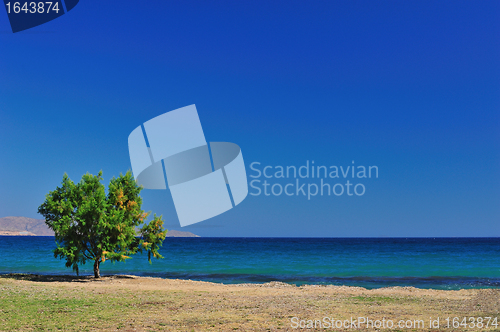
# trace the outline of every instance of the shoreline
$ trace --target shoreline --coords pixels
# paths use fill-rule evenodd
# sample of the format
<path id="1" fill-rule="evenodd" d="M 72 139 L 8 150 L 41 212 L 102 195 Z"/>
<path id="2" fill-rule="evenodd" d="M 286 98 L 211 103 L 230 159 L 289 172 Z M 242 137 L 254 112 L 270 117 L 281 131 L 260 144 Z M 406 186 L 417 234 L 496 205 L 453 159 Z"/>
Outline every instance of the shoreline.
<path id="1" fill-rule="evenodd" d="M 90 275 L 79 276 L 71 275 L 61 275 L 12 273 L 0 274 L 0 279 L 12 279 L 20 281 L 33 282 L 71 284 L 76 283 L 80 284 L 107 283 L 111 283 L 124 281 L 134 281 L 131 283 L 143 282 L 156 285 L 176 283 L 207 287 L 233 287 L 238 288 L 242 287 L 251 288 L 267 288 L 304 289 L 331 289 L 337 291 L 347 292 L 398 293 L 428 294 L 451 293 L 472 294 L 483 291 L 491 291 L 497 293 L 500 305 L 500 288 L 479 288 L 445 289 L 421 288 L 410 286 L 393 286 L 374 288 L 367 288 L 359 286 L 338 285 L 326 284 L 310 284 L 296 285 L 287 283 L 280 281 L 272 281 L 260 283 L 222 283 L 207 281 L 184 279 L 167 278 L 148 276 L 142 276 L 123 274 L 102 275 L 100 279 Z"/>
<path id="2" fill-rule="evenodd" d="M 26 231 L 0 231 L 0 236 L 41 236 L 34 233 Z"/>
<path id="3" fill-rule="evenodd" d="M 500 285 L 495 284 L 479 286 L 459 287 L 420 287 L 414 284 L 407 284 L 367 287 L 361 285 L 355 285 L 344 283 L 339 283 L 342 281 L 358 280 L 363 280 L 368 283 L 378 280 L 380 285 L 380 280 L 401 280 L 406 279 L 414 281 L 433 280 L 476 280 L 489 280 L 493 279 L 496 284 L 498 278 L 470 277 L 443 277 L 439 276 L 429 277 L 337 277 L 330 277 L 339 281 L 336 283 L 320 282 L 289 282 L 285 280 L 266 278 L 267 280 L 249 282 L 245 281 L 237 282 L 232 282 L 221 279 L 221 281 L 207 280 L 201 280 L 195 277 L 179 277 L 179 275 L 174 274 L 162 276 L 152 275 L 122 274 L 124 273 L 112 274 L 107 274 L 103 273 L 101 278 L 118 278 L 122 277 L 133 278 L 149 278 L 163 280 L 180 280 L 204 282 L 220 285 L 253 285 L 257 286 L 270 283 L 279 283 L 293 287 L 313 286 L 316 287 L 349 287 L 369 290 L 391 288 L 413 288 L 419 290 L 435 290 L 450 291 L 465 290 L 496 289 L 500 290 Z M 85 280 L 90 281 L 94 280 L 94 276 L 90 273 L 77 276 L 73 274 L 45 273 L 2 272 L 0 272 L 0 277 L 26 278 L 26 280 L 35 279 L 39 281 L 47 280 L 58 281 L 69 281 Z"/>

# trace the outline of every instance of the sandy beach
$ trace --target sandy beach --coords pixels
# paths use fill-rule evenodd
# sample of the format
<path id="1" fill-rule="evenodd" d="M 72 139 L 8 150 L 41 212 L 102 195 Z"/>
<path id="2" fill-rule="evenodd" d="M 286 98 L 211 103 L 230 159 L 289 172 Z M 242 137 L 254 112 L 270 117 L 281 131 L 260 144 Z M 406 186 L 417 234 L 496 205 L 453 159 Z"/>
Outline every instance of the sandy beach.
<path id="1" fill-rule="evenodd" d="M 1 331 L 20 330 L 40 330 L 167 331 L 216 331 L 337 330 L 384 330 L 405 331 L 417 330 L 430 331 L 462 330 L 466 331 L 479 330 L 500 331 L 498 327 L 492 325 L 486 327 L 487 317 L 500 317 L 500 290 L 494 289 L 446 291 L 417 289 L 412 287 L 396 287 L 368 290 L 364 288 L 339 286 L 296 286 L 275 282 L 263 284 L 244 284 L 226 285 L 206 282 L 129 276 L 108 276 L 97 280 L 89 277 L 56 277 L 25 275 L 3 275 L 0 279 L 0 327 Z M 477 328 L 480 320 L 483 328 Z"/>

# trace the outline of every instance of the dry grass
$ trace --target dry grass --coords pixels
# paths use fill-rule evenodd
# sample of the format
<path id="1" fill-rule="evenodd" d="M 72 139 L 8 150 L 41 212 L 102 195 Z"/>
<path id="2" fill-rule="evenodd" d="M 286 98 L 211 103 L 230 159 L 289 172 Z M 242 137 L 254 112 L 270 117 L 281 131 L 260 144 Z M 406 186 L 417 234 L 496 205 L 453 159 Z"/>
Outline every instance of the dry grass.
<path id="1" fill-rule="evenodd" d="M 277 282 L 260 285 L 224 285 L 205 282 L 124 276 L 105 277 L 100 279 L 67 277 L 47 277 L 20 275 L 0 276 L 0 331 L 93 331 L 97 330 L 112 331 L 285 331 L 292 330 L 292 316 L 304 320 L 321 320 L 324 316 L 339 319 L 367 317 L 373 320 L 424 320 L 425 328 L 419 331 L 429 330 L 429 318 L 441 317 L 441 328 L 432 330 L 453 330 L 478 331 L 470 328 L 445 329 L 443 320 L 447 317 L 498 317 L 500 313 L 500 290 L 470 290 L 450 291 L 422 290 L 409 287 L 398 287 L 370 290 L 354 287 L 322 286 L 309 286 L 297 287 Z M 410 331 L 414 329 L 395 328 L 391 331 Z M 500 328 L 491 327 L 483 330 L 500 331 Z"/>

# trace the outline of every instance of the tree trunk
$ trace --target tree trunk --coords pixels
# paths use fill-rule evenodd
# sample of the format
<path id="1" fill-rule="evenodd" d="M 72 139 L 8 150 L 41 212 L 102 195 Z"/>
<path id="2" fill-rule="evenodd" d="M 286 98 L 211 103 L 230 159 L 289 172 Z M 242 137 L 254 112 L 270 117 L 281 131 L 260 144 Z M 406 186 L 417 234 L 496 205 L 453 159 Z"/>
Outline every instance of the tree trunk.
<path id="1" fill-rule="evenodd" d="M 99 268 L 100 264 L 100 258 L 98 258 L 95 260 L 94 267 L 94 274 L 95 278 L 100 278 L 100 272 Z"/>

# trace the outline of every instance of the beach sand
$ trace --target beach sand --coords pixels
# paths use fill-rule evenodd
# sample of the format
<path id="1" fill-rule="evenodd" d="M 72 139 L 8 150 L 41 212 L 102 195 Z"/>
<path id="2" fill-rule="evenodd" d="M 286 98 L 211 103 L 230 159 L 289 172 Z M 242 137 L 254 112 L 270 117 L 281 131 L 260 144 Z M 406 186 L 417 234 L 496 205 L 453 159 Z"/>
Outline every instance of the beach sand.
<path id="1" fill-rule="evenodd" d="M 277 282 L 262 284 L 244 284 L 226 285 L 208 282 L 127 276 L 113 276 L 96 279 L 88 277 L 58 277 L 15 275 L 5 275 L 0 278 L 0 330 L 36 330 L 46 328 L 68 330 L 145 331 L 286 331 L 301 330 L 299 325 L 310 326 L 316 319 L 316 328 L 304 329 L 308 331 L 343 330 L 384 330 L 383 326 L 376 329 L 377 321 L 388 326 L 390 320 L 393 325 L 392 331 L 442 331 L 451 330 L 475 331 L 479 330 L 500 331 L 500 327 L 470 328 L 473 316 L 476 325 L 478 317 L 500 317 L 500 290 L 494 289 L 446 291 L 418 289 L 411 287 L 396 287 L 368 290 L 363 288 L 339 286 L 303 286 L 299 287 Z M 463 323 L 466 317 L 469 328 L 463 325 L 453 328 L 453 320 L 456 316 L 455 322 Z M 344 328 L 328 327 L 328 323 L 339 324 L 337 320 L 343 320 Z M 359 316 L 372 321 L 376 325 L 360 324 Z M 397 326 L 400 321 L 404 322 L 403 327 Z M 439 316 L 439 328 L 435 321 Z M 445 319 L 449 318 L 449 329 Z M 430 320 L 434 321 L 434 327 L 431 326 Z M 346 320 L 350 321 L 346 329 Z"/>

